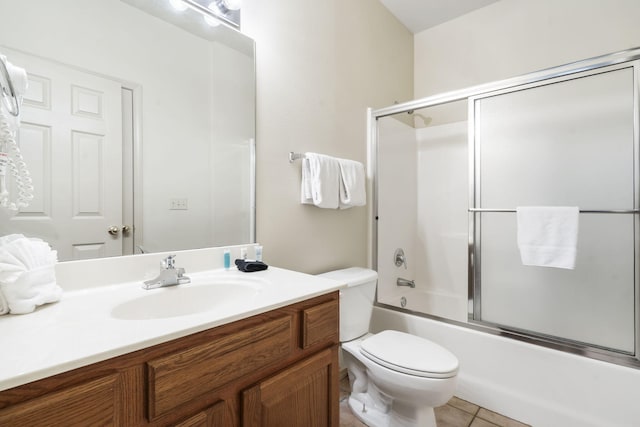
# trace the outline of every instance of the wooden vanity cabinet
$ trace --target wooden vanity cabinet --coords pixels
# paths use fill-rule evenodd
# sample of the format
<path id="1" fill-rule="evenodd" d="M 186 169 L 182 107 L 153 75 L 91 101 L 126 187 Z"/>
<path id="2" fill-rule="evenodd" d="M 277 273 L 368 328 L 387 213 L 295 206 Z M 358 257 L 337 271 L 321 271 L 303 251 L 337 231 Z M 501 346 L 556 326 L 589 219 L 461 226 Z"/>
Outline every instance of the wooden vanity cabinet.
<path id="1" fill-rule="evenodd" d="M 295 426 L 318 427 L 333 425 L 331 421 L 331 395 L 328 391 L 331 385 L 334 353 L 334 349 L 327 349 L 292 366 L 248 389 L 243 392 L 242 409 L 243 427 L 272 427 Z"/>
<path id="2" fill-rule="evenodd" d="M 52 391 L 40 397 L 10 406 L 0 411 L 0 426 L 32 426 L 43 425 L 56 426 L 107 425 L 118 425 L 122 423 L 120 415 L 122 411 L 118 398 L 121 391 L 118 374 L 113 374 L 95 379 L 58 391 Z"/>
<path id="3" fill-rule="evenodd" d="M 338 354 L 338 291 L 328 294 L 81 368 L 0 392 L 0 426 L 174 426 L 187 427 L 214 426 L 218 427 L 265 426 L 318 427 L 339 425 Z"/>

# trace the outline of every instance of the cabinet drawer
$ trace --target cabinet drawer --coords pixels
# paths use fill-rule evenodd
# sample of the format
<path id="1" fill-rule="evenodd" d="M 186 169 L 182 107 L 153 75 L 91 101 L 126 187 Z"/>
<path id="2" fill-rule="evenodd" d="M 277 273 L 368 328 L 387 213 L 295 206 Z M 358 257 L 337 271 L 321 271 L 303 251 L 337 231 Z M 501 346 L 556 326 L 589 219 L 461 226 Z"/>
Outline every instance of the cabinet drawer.
<path id="1" fill-rule="evenodd" d="M 338 299 L 334 300 L 303 310 L 302 317 L 302 348 L 305 349 L 320 342 L 337 343 L 339 330 L 339 310 Z"/>
<path id="2" fill-rule="evenodd" d="M 285 359 L 292 353 L 292 316 L 285 316 L 233 332 L 213 341 L 181 351 L 147 362 L 148 378 L 148 417 L 153 420 L 171 410 L 200 396 L 211 392 L 233 381 L 267 366 Z"/>
<path id="3" fill-rule="evenodd" d="M 118 425 L 120 421 L 120 407 L 118 398 L 119 386 L 119 377 L 116 373 L 83 384 L 59 391 L 0 410 L 0 426 L 75 426 Z"/>

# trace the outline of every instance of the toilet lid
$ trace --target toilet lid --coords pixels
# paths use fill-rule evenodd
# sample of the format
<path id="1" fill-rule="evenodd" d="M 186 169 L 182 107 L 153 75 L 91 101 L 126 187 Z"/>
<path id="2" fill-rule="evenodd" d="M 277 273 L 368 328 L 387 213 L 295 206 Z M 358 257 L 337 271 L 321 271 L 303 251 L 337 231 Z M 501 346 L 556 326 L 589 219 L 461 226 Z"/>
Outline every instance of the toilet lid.
<path id="1" fill-rule="evenodd" d="M 396 331 L 387 330 L 374 335 L 363 340 L 361 344 L 361 353 L 370 359 L 392 370 L 416 376 L 435 378 L 448 378 L 456 375 L 458 368 L 458 360 L 452 353 L 439 345 L 423 338 L 405 333 Z"/>

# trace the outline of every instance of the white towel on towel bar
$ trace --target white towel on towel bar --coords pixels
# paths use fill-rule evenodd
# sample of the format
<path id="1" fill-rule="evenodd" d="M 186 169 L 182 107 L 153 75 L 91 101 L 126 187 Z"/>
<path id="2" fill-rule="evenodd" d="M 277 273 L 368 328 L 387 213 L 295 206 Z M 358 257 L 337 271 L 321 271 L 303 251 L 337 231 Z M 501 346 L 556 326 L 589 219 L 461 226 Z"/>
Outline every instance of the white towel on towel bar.
<path id="1" fill-rule="evenodd" d="M 339 207 L 340 167 L 338 159 L 325 155 L 314 153 L 305 153 L 302 165 L 301 203 L 306 204 L 312 204 L 318 207 L 323 208 L 337 209 Z"/>
<path id="2" fill-rule="evenodd" d="M 522 262 L 525 265 L 574 269 L 577 251 L 579 207 L 553 207 L 531 206 L 529 207 L 517 207 L 517 240 Z"/>
<path id="3" fill-rule="evenodd" d="M 344 159 L 338 159 L 340 167 L 340 172 L 341 176 L 340 183 L 340 209 L 345 209 L 357 206 L 362 206 L 366 205 L 366 195 L 365 184 L 366 182 L 364 164 L 356 161 Z"/>
<path id="4" fill-rule="evenodd" d="M 301 195 L 301 204 L 313 204 L 311 173 L 309 159 L 303 157 L 302 162 Z"/>

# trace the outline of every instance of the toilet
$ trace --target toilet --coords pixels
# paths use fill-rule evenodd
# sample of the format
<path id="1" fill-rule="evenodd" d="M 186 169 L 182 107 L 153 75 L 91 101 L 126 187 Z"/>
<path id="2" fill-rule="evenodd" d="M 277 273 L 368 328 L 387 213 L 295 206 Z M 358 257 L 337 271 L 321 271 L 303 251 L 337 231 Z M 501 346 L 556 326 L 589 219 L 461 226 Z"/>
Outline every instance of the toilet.
<path id="1" fill-rule="evenodd" d="M 372 312 L 377 280 L 377 272 L 367 269 L 355 267 L 324 273 L 319 276 L 346 283 L 348 287 L 340 292 L 340 339 L 342 351 L 342 364 L 347 368 L 351 389 L 348 403 L 355 416 L 370 427 L 436 427 L 434 408 L 445 404 L 454 394 L 458 369 L 458 360 L 451 352 L 439 345 L 421 337 L 393 330 L 386 330 L 375 334 L 369 333 L 369 325 Z"/>

